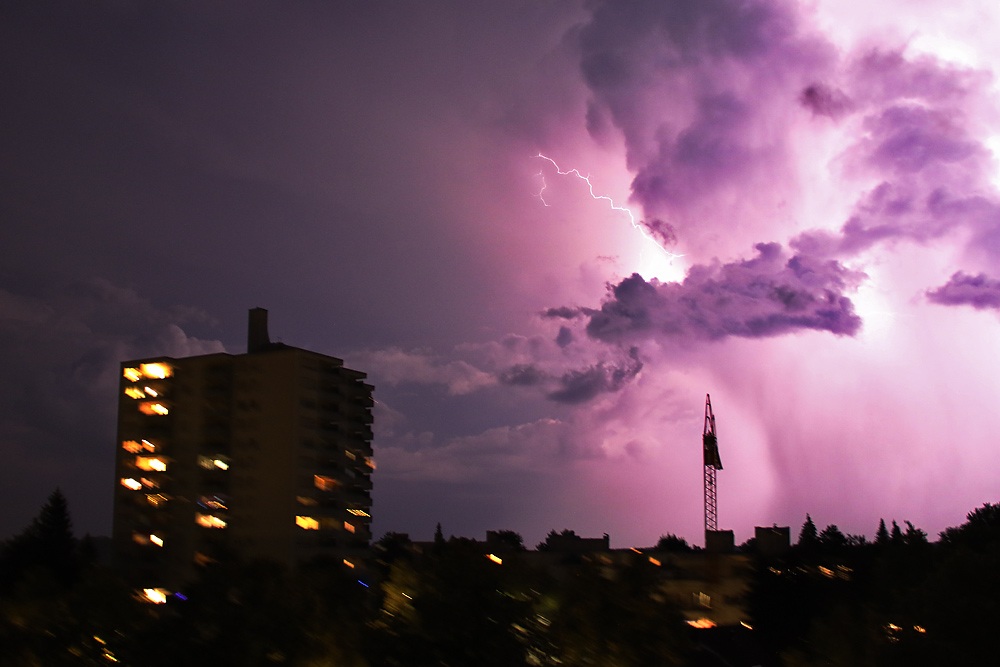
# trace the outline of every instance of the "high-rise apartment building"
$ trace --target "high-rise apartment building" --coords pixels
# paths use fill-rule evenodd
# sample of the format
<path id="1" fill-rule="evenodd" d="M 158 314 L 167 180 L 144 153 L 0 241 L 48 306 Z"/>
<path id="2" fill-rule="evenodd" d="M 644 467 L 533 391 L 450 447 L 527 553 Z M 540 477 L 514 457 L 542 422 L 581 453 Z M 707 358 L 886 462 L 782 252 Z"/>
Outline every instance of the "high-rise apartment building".
<path id="1" fill-rule="evenodd" d="M 195 575 L 197 566 L 225 556 L 262 557 L 292 564 L 323 555 L 351 559 L 370 542 L 372 386 L 365 383 L 366 374 L 345 368 L 341 359 L 269 341 L 266 309 L 250 310 L 247 354 L 217 353 L 184 358 L 161 357 L 123 362 L 120 380 L 113 536 L 116 557 L 125 574 L 143 588 L 173 591 Z"/>

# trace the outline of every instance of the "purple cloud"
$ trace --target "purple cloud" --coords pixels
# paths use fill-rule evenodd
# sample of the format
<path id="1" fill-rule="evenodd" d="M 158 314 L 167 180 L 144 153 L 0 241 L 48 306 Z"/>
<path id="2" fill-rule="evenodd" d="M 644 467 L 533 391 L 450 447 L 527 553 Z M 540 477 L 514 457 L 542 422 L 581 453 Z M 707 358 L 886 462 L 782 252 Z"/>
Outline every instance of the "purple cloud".
<path id="1" fill-rule="evenodd" d="M 559 388 L 549 393 L 546 397 L 557 402 L 572 404 L 584 403 L 603 393 L 612 393 L 618 391 L 641 371 L 643 365 L 638 356 L 638 348 L 632 347 L 629 352 L 629 360 L 619 365 L 601 362 L 582 370 L 572 370 L 565 373 L 559 380 Z"/>
<path id="2" fill-rule="evenodd" d="M 586 330 L 591 337 L 608 343 L 647 338 L 717 340 L 733 336 L 751 338 L 771 337 L 805 329 L 828 331 L 837 335 L 854 335 L 860 330 L 861 320 L 854 312 L 853 304 L 843 293 L 855 285 L 864 275 L 850 271 L 835 261 L 821 261 L 798 255 L 788 258 L 778 243 L 757 244 L 757 257 L 720 266 L 695 265 L 682 283 L 648 282 L 636 273 L 611 288 L 611 297 L 590 317 Z"/>
<path id="3" fill-rule="evenodd" d="M 960 271 L 952 275 L 948 282 L 936 289 L 926 293 L 929 301 L 942 305 L 971 305 L 977 309 L 1000 309 L 1000 280 L 989 279 L 985 274 L 970 275 Z"/>

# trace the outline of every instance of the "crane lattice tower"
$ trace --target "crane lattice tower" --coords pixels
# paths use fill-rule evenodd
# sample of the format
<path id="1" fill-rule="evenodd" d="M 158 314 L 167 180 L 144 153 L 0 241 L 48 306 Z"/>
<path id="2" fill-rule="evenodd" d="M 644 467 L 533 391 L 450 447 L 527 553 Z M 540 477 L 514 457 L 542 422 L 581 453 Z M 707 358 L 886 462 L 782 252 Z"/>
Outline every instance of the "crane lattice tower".
<path id="1" fill-rule="evenodd" d="M 719 454 L 715 418 L 711 407 L 710 395 L 706 395 L 706 399 L 703 438 L 704 483 L 705 503 L 705 531 L 718 531 L 717 508 L 716 471 L 722 469 L 721 459 Z"/>

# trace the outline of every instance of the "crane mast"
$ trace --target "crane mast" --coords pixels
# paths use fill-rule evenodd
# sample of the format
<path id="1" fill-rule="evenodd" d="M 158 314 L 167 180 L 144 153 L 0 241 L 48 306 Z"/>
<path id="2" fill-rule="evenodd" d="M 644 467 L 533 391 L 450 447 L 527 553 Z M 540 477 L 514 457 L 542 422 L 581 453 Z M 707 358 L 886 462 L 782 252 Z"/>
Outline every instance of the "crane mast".
<path id="1" fill-rule="evenodd" d="M 703 438 L 704 483 L 705 503 L 705 532 L 718 531 L 717 504 L 716 471 L 722 469 L 721 459 L 719 454 L 715 418 L 711 407 L 710 395 L 706 395 L 706 399 Z"/>

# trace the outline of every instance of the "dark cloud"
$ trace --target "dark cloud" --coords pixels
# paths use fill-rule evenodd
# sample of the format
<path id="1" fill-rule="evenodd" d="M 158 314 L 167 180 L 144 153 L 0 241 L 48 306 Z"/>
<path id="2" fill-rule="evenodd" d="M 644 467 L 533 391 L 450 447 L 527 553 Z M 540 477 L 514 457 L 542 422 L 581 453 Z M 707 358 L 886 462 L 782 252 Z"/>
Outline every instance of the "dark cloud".
<path id="1" fill-rule="evenodd" d="M 559 347 L 564 348 L 574 341 L 574 336 L 571 330 L 565 326 L 561 326 L 555 341 Z"/>
<path id="2" fill-rule="evenodd" d="M 663 246 L 677 245 L 678 239 L 674 226 L 658 218 L 655 218 L 649 221 L 643 220 L 639 223 L 649 231 L 652 236 Z"/>
<path id="3" fill-rule="evenodd" d="M 799 97 L 800 104 L 811 110 L 815 116 L 826 116 L 836 120 L 840 118 L 850 111 L 852 105 L 850 100 L 843 92 L 820 83 L 816 83 L 805 87 Z"/>
<path id="4" fill-rule="evenodd" d="M 542 314 L 542 317 L 549 318 L 574 319 L 584 314 L 584 309 L 568 307 L 565 306 L 561 307 L 554 307 L 546 309 Z"/>
<path id="5" fill-rule="evenodd" d="M 543 383 L 548 380 L 549 375 L 532 364 L 518 364 L 507 369 L 501 372 L 498 376 L 499 381 L 504 384 L 519 386 L 535 386 Z"/>
<path id="6" fill-rule="evenodd" d="M 636 273 L 611 288 L 611 297 L 590 317 L 586 331 L 592 337 L 609 343 L 647 338 L 718 340 L 732 336 L 754 338 L 780 335 L 804 329 L 827 331 L 839 335 L 855 335 L 862 324 L 845 292 L 854 287 L 863 276 L 847 269 L 835 261 L 811 259 L 805 256 L 787 256 L 779 244 L 757 244 L 756 258 L 718 266 L 695 265 L 682 283 L 648 282 Z"/>
<path id="7" fill-rule="evenodd" d="M 602 362 L 585 369 L 568 371 L 559 380 L 559 388 L 549 393 L 547 397 L 556 402 L 572 404 L 580 404 L 591 400 L 603 393 L 612 393 L 618 391 L 641 371 L 643 365 L 639 359 L 637 347 L 632 347 L 629 352 L 628 360 L 616 365 Z"/>
<path id="8" fill-rule="evenodd" d="M 952 275 L 948 282 L 936 289 L 927 292 L 928 301 L 943 305 L 970 305 L 977 309 L 1000 309 L 1000 280 L 989 279 L 985 274 L 971 275 L 959 271 Z"/>

